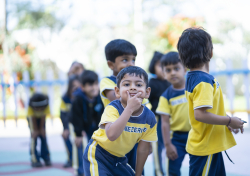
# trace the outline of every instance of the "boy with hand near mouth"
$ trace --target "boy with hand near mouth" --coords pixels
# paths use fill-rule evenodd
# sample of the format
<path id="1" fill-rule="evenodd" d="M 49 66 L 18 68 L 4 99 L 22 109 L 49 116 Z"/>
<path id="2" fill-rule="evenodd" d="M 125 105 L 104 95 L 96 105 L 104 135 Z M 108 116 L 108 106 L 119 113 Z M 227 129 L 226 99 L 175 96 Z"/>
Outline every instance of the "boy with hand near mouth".
<path id="1" fill-rule="evenodd" d="M 154 114 L 146 107 L 142 105 L 142 100 L 149 97 L 150 93 L 150 89 L 148 86 L 148 78 L 147 74 L 142 68 L 131 66 L 123 69 L 117 76 L 117 87 L 115 87 L 115 94 L 118 100 L 113 101 L 106 107 L 99 124 L 99 129 L 95 131 L 90 142 L 86 148 L 83 156 L 84 164 L 85 176 L 96 175 L 103 175 L 101 176 L 112 175 L 141 176 L 142 171 L 150 149 L 150 142 L 157 141 L 156 122 Z M 125 154 L 132 150 L 136 143 L 138 143 L 136 165 L 135 174 L 133 170 L 127 163 L 127 159 Z"/>

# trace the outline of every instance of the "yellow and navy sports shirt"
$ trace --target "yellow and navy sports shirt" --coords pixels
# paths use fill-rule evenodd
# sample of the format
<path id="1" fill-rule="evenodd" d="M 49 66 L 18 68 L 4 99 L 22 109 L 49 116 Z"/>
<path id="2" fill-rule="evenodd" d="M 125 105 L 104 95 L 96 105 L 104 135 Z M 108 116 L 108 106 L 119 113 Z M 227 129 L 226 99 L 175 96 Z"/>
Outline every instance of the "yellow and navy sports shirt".
<path id="1" fill-rule="evenodd" d="M 92 139 L 96 140 L 99 145 L 107 151 L 113 155 L 119 157 L 123 157 L 130 151 L 131 151 L 135 144 L 139 142 L 140 140 L 149 142 L 153 142 L 158 140 L 156 128 L 157 126 L 155 116 L 153 112 L 149 110 L 145 105 L 143 111 L 139 116 L 131 116 L 127 123 L 125 128 L 121 135 L 114 141 L 110 141 L 107 136 L 104 127 L 105 123 L 112 123 L 116 121 L 120 116 L 124 110 L 123 106 L 121 104 L 120 100 L 114 100 L 106 107 L 102 116 L 101 120 L 99 124 L 99 129 L 93 133 Z"/>
<path id="2" fill-rule="evenodd" d="M 156 112 L 159 114 L 163 114 L 171 116 L 170 121 L 170 130 L 173 131 L 177 131 L 188 132 L 191 128 L 189 121 L 188 114 L 188 105 L 187 100 L 185 94 L 185 89 L 174 89 L 172 85 L 161 95 L 159 102 Z"/>
<path id="3" fill-rule="evenodd" d="M 69 112 L 71 107 L 71 101 L 69 97 L 65 95 L 62 97 L 60 108 L 60 110 L 63 112 Z"/>
<path id="4" fill-rule="evenodd" d="M 216 79 L 211 75 L 207 73 L 200 71 L 192 71 L 187 74 L 186 87 L 186 95 L 189 106 L 189 115 L 191 126 L 192 127 L 189 133 L 188 140 L 186 148 L 187 152 L 193 155 L 203 156 L 217 153 L 228 149 L 236 145 L 235 139 L 232 134 L 228 129 L 226 125 L 215 125 L 203 123 L 196 120 L 194 116 L 194 110 L 203 107 L 208 107 L 207 112 L 222 116 L 226 116 L 224 105 L 223 96 L 222 91 L 220 85 Z"/>
<path id="5" fill-rule="evenodd" d="M 27 117 L 30 117 L 39 118 L 43 117 L 47 115 L 50 115 L 50 110 L 49 106 L 46 107 L 44 111 L 34 111 L 32 107 L 29 106 L 28 109 Z"/>
<path id="6" fill-rule="evenodd" d="M 113 89 L 117 86 L 116 77 L 112 75 L 113 76 L 107 77 L 102 79 L 100 83 L 100 93 L 102 101 L 104 105 L 105 108 L 110 102 L 108 98 L 106 96 L 104 92 L 106 90 L 115 90 Z M 144 99 L 142 103 L 143 105 L 144 103 L 144 105 L 148 103 L 148 99 Z"/>

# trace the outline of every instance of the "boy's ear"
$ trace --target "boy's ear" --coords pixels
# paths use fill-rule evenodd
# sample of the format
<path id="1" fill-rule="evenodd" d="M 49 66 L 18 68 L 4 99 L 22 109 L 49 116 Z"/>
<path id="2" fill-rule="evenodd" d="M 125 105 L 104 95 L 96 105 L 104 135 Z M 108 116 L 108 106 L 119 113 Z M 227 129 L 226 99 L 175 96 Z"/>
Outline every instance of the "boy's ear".
<path id="1" fill-rule="evenodd" d="M 151 91 L 151 88 L 149 86 L 146 90 L 145 98 L 148 99 L 150 95 Z"/>
<path id="2" fill-rule="evenodd" d="M 109 68 L 112 70 L 114 69 L 114 62 L 108 60 L 107 63 Z"/>
<path id="3" fill-rule="evenodd" d="M 115 95 L 118 100 L 120 97 L 121 97 L 119 88 L 116 86 L 115 89 Z"/>

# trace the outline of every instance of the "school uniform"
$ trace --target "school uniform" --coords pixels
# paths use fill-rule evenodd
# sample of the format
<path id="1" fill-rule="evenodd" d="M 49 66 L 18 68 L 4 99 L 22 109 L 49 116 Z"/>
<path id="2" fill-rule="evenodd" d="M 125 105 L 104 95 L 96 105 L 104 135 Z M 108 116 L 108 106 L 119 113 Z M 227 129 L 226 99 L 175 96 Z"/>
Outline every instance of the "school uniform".
<path id="1" fill-rule="evenodd" d="M 100 121 L 104 108 L 102 104 L 101 99 L 99 95 L 93 99 L 91 100 L 87 97 L 85 93 L 79 88 L 73 94 L 74 99 L 72 103 L 72 106 L 70 114 L 70 120 L 74 128 L 74 132 L 76 137 L 82 137 L 82 132 L 85 131 L 87 135 L 87 139 L 88 141 L 91 137 L 94 131 L 98 129 L 98 125 Z M 76 156 L 73 157 L 77 158 L 77 165 L 75 169 L 77 170 L 78 174 L 84 174 L 82 156 L 83 156 L 83 152 L 87 144 L 86 143 L 84 147 L 84 143 L 81 146 L 77 147 L 76 152 Z M 84 138 L 83 137 L 83 142 L 84 142 Z"/>
<path id="2" fill-rule="evenodd" d="M 34 163 L 39 163 L 41 158 L 43 159 L 45 163 L 48 162 L 50 162 L 50 155 L 47 143 L 47 139 L 41 135 L 39 135 L 39 136 L 35 138 L 31 137 L 30 150 L 31 158 L 31 162 Z M 44 111 L 40 112 L 34 111 L 29 105 L 28 109 L 27 118 L 29 126 L 29 127 L 32 134 L 34 130 L 32 120 L 31 122 L 31 118 L 35 118 L 35 119 L 37 126 L 40 126 L 41 120 L 41 118 L 45 116 L 50 114 L 50 111 L 49 106 L 46 107 Z M 37 151 L 37 143 L 38 137 L 41 141 L 41 152 Z M 43 127 L 45 131 L 45 123 Z"/>
<path id="3" fill-rule="evenodd" d="M 188 105 L 187 100 L 185 94 L 185 89 L 174 89 L 172 85 L 161 95 L 158 106 L 156 112 L 159 114 L 169 115 L 170 117 L 170 122 L 171 140 L 172 144 L 176 147 L 178 156 L 178 158 L 173 161 L 174 160 L 168 160 L 167 163 L 168 163 L 167 168 L 167 175 L 172 175 L 177 176 L 181 175 L 180 172 L 181 165 L 184 158 L 187 153 L 185 148 L 187 142 L 188 134 L 191 128 L 189 121 L 188 114 Z"/>
<path id="4" fill-rule="evenodd" d="M 168 81 L 155 78 L 151 78 L 149 82 L 149 87 L 151 87 L 151 91 L 149 99 L 149 103 L 150 102 L 152 106 L 151 111 L 155 114 L 157 122 L 157 128 L 158 140 L 157 142 L 152 144 L 153 153 L 154 159 L 154 164 L 155 174 L 156 176 L 160 176 L 163 175 L 162 158 L 162 150 L 164 149 L 164 145 L 162 137 L 161 122 L 160 114 L 156 113 L 156 111 L 159 101 L 160 97 L 165 90 L 171 85 Z"/>
<path id="5" fill-rule="evenodd" d="M 200 71 L 191 71 L 187 73 L 186 88 L 186 95 L 189 107 L 189 115 L 190 121 L 192 128 L 189 133 L 186 149 L 189 154 L 190 152 L 190 170 L 189 175 L 195 176 L 199 176 L 203 175 L 207 176 L 221 176 L 226 175 L 225 170 L 223 158 L 221 152 L 226 150 L 236 145 L 235 139 L 232 134 L 229 130 L 226 125 L 214 125 L 200 122 L 195 119 L 194 114 L 194 110 L 203 107 L 208 107 L 207 112 L 222 116 L 226 116 L 226 112 L 224 106 L 223 94 L 219 83 L 213 76 L 207 73 Z"/>
<path id="6" fill-rule="evenodd" d="M 125 128 L 120 136 L 114 141 L 110 141 L 107 136 L 105 131 L 104 124 L 108 123 L 112 123 L 116 121 L 120 116 L 124 110 L 120 100 L 114 100 L 106 107 L 102 116 L 101 121 L 99 124 L 99 129 L 93 133 L 92 140 L 91 140 L 85 150 L 83 155 L 85 176 L 94 176 L 122 175 L 131 176 L 135 175 L 134 170 L 127 162 L 127 158 L 124 156 L 128 153 L 134 148 L 135 144 L 140 142 L 140 140 L 149 142 L 153 142 L 157 141 L 156 120 L 154 115 L 145 105 L 142 113 L 138 116 L 131 116 L 127 123 Z"/>
<path id="7" fill-rule="evenodd" d="M 60 108 L 60 117 L 63 125 L 63 129 L 65 130 L 69 130 L 69 117 L 71 105 L 71 101 L 69 97 L 66 95 L 65 94 L 62 98 Z M 70 137 L 69 137 L 66 139 L 63 138 L 67 152 L 68 161 L 66 162 L 71 163 L 72 163 L 72 140 L 71 142 Z"/>
<path id="8" fill-rule="evenodd" d="M 101 99 L 105 108 L 110 102 L 108 98 L 107 98 L 104 92 L 106 90 L 114 90 L 117 85 L 116 78 L 116 77 L 112 75 L 113 76 L 106 77 L 101 80 L 100 85 L 100 91 Z M 136 163 L 136 156 L 138 144 L 136 144 L 133 149 L 133 150 L 126 154 L 127 159 L 128 157 L 128 162 L 130 166 L 134 169 L 135 169 Z M 148 103 L 148 99 L 144 99 L 142 103 L 144 105 Z M 144 174 L 144 171 L 143 172 Z"/>

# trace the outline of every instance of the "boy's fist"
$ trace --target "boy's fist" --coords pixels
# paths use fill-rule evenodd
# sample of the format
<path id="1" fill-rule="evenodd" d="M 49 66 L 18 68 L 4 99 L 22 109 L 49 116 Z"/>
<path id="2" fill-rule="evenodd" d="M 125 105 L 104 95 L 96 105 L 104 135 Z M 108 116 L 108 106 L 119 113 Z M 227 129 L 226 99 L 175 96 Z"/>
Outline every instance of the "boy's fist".
<path id="1" fill-rule="evenodd" d="M 233 129 L 238 129 L 238 127 L 241 131 L 242 134 L 244 130 L 243 127 L 244 122 L 242 122 L 240 118 L 236 117 L 231 117 L 231 122 L 229 123 L 229 127 L 231 127 Z"/>
<path id="2" fill-rule="evenodd" d="M 132 97 L 131 97 L 129 92 L 127 90 L 128 98 L 127 103 L 127 107 L 131 109 L 132 113 L 133 112 L 140 108 L 141 104 L 142 104 L 142 100 L 144 99 L 138 97 L 141 95 L 141 92 L 139 92 L 135 95 Z"/>

